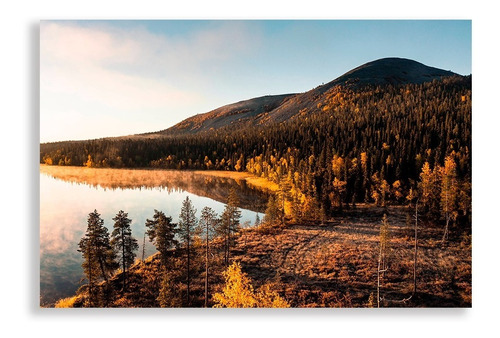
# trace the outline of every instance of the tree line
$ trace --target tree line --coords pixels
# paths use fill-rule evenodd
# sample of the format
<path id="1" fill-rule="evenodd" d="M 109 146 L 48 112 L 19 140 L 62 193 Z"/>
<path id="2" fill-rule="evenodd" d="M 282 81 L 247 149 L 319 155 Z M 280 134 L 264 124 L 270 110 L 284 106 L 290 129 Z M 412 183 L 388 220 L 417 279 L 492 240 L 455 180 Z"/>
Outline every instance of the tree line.
<path id="1" fill-rule="evenodd" d="M 191 288 L 195 278 L 198 283 L 202 275 L 204 285 L 203 306 L 265 306 L 288 304 L 265 285 L 255 293 L 248 277 L 241 270 L 241 266 L 231 260 L 231 253 L 238 232 L 241 228 L 238 196 L 235 189 L 231 189 L 224 211 L 220 216 L 208 206 L 202 209 L 200 217 L 196 217 L 196 210 L 188 197 L 183 201 L 178 223 L 173 223 L 172 218 L 155 209 L 152 218 L 146 220 L 147 235 L 158 251 L 160 264 L 155 276 L 160 278 L 156 300 L 158 306 L 167 307 L 193 306 Z M 78 245 L 84 259 L 82 266 L 88 283 L 83 288 L 86 295 L 85 306 L 108 306 L 111 293 L 109 279 L 118 268 L 122 294 L 127 291 L 129 269 L 134 262 L 138 245 L 130 230 L 131 219 L 121 209 L 114 218 L 113 230 L 110 236 L 96 210 L 88 215 L 88 227 L 86 233 Z M 432 168 L 428 162 L 424 162 L 418 181 L 405 197 L 409 213 L 415 212 L 414 294 L 416 293 L 417 231 L 418 215 L 432 219 L 443 218 L 442 244 L 446 244 L 452 228 L 459 216 L 467 213 L 470 207 L 470 197 L 463 186 L 470 184 L 458 179 L 455 160 L 448 155 L 443 166 L 437 165 Z M 296 182 L 284 180 L 279 184 L 279 190 L 269 196 L 263 223 L 257 213 L 255 223 L 259 231 L 267 233 L 278 231 L 300 216 L 307 204 L 293 197 Z M 377 305 L 381 298 L 379 292 L 382 278 L 387 270 L 387 255 L 390 238 L 385 214 L 380 231 L 380 249 L 377 271 Z M 210 269 L 216 270 L 215 274 L 223 276 L 226 283 L 224 289 L 211 297 L 209 279 L 214 273 Z M 327 217 L 320 212 L 311 216 L 314 221 L 327 221 Z M 214 252 L 221 254 L 222 260 L 214 260 Z M 179 284 L 185 285 L 184 292 L 179 291 Z"/>
<path id="2" fill-rule="evenodd" d="M 315 213 L 323 213 L 328 217 L 355 203 L 405 203 L 410 190 L 415 191 L 423 165 L 427 162 L 430 168 L 445 166 L 446 158 L 452 158 L 455 163 L 455 174 L 462 190 L 457 195 L 467 195 L 471 180 L 471 77 L 452 77 L 421 84 L 370 86 L 361 88 L 335 87 L 322 94 L 322 99 L 314 109 L 303 111 L 287 122 L 256 127 L 251 125 L 234 130 L 229 127 L 196 134 L 154 138 L 109 139 L 41 144 L 40 163 L 59 165 L 83 165 L 91 167 L 146 167 L 176 169 L 206 169 L 246 171 L 282 184 L 290 193 L 289 199 L 297 199 L 308 206 L 301 216 L 306 218 Z M 463 206 L 461 214 L 470 212 Z"/>
<path id="3" fill-rule="evenodd" d="M 238 207 L 238 197 L 235 190 L 231 189 L 225 209 L 220 216 L 210 207 L 204 207 L 199 218 L 196 217 L 196 210 L 188 196 L 183 202 L 178 223 L 174 223 L 171 217 L 156 209 L 152 218 L 145 221 L 146 230 L 145 234 L 154 245 L 159 255 L 159 270 L 153 274 L 159 279 L 158 292 L 155 305 L 162 307 L 194 306 L 191 291 L 193 276 L 198 277 L 204 273 L 204 285 L 203 306 L 232 306 L 228 295 L 223 292 L 231 293 L 233 286 L 229 285 L 212 301 L 209 282 L 212 268 L 219 264 L 213 257 L 215 251 L 222 251 L 223 257 L 221 265 L 229 271 L 220 273 L 221 277 L 232 279 L 230 285 L 235 278 L 244 280 L 246 290 L 253 288 L 239 266 L 231 261 L 230 253 L 233 246 L 235 233 L 240 230 L 241 213 Z M 99 213 L 95 210 L 88 215 L 86 233 L 81 239 L 78 246 L 83 258 L 82 266 L 87 283 L 77 292 L 85 297 L 83 305 L 87 307 L 106 307 L 110 305 L 113 292 L 112 276 L 118 276 L 121 295 L 128 291 L 130 267 L 135 263 L 136 253 L 139 247 L 137 239 L 132 236 L 131 221 L 126 212 L 120 210 L 113 219 L 113 230 L 110 236 Z M 263 299 L 275 299 L 277 303 L 283 305 L 278 295 L 269 289 L 259 296 Z M 213 249 L 210 244 L 218 238 L 222 244 Z M 179 290 L 179 283 L 185 286 L 183 295 Z M 203 261 L 204 269 L 199 269 L 200 261 Z M 256 225 L 260 225 L 260 219 L 257 214 Z M 260 302 L 252 302 L 253 306 L 259 306 Z M 204 246 L 204 255 L 200 250 Z M 179 269 L 184 272 L 179 276 Z M 243 286 L 238 282 L 238 287 Z"/>

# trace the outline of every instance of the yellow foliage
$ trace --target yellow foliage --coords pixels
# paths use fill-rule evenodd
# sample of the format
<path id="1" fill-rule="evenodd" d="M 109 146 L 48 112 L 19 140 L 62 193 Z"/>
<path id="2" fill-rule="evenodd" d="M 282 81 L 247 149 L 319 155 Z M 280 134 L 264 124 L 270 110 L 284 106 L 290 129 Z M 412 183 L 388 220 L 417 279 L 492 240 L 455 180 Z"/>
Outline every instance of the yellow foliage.
<path id="1" fill-rule="evenodd" d="M 228 308 L 247 308 L 256 307 L 256 300 L 254 294 L 253 288 L 247 275 L 242 272 L 239 263 L 234 263 L 223 273 L 225 278 L 226 282 L 222 293 L 216 293 L 213 297 L 215 303 L 214 307 L 221 308 L 225 307 Z"/>
<path id="2" fill-rule="evenodd" d="M 289 308 L 290 304 L 284 299 L 279 296 L 276 292 L 272 291 L 269 284 L 264 284 L 259 290 L 256 296 L 259 307 L 264 308 Z"/>
<path id="3" fill-rule="evenodd" d="M 362 152 L 360 155 L 361 164 L 363 168 L 366 168 L 367 167 L 368 157 L 366 152 Z"/>
<path id="4" fill-rule="evenodd" d="M 341 177 L 341 172 L 343 169 L 345 164 L 343 158 L 336 155 L 335 155 L 332 161 L 332 170 L 335 176 L 339 178 Z"/>
<path id="5" fill-rule="evenodd" d="M 94 164 L 92 160 L 91 155 L 88 155 L 88 160 L 83 164 L 88 168 L 90 168 L 94 166 Z"/>
<path id="6" fill-rule="evenodd" d="M 401 189 L 401 183 L 399 180 L 395 180 L 397 181 L 393 182 L 392 189 L 393 187 L 393 194 L 395 198 L 399 200 L 400 199 L 404 197 L 404 196 Z"/>
<path id="7" fill-rule="evenodd" d="M 226 283 L 221 293 L 215 293 L 213 299 L 215 303 L 214 307 L 219 308 L 286 308 L 290 307 L 289 303 L 278 295 L 276 292 L 272 291 L 269 285 L 264 285 L 255 293 L 249 277 L 241 271 L 241 267 L 239 263 L 235 262 L 223 273 Z"/>
<path id="8" fill-rule="evenodd" d="M 56 308 L 73 308 L 75 303 L 78 299 L 77 295 L 73 297 L 70 297 L 61 299 L 56 302 L 55 307 Z"/>

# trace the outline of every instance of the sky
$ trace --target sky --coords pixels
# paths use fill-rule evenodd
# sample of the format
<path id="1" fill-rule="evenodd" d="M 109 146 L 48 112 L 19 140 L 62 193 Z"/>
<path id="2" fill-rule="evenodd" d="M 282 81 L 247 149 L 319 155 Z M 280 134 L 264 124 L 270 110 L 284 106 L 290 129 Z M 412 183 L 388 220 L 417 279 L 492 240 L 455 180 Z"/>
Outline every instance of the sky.
<path id="1" fill-rule="evenodd" d="M 150 132 L 165 129 L 191 116 L 239 101 L 265 95 L 304 92 L 329 81 L 362 64 L 384 57 L 400 57 L 412 59 L 427 65 L 466 75 L 471 74 L 471 20 L 465 20 L 254 20 L 153 20 L 147 21 L 105 20 L 74 21 L 40 21 L 40 142 L 90 139 Z"/>

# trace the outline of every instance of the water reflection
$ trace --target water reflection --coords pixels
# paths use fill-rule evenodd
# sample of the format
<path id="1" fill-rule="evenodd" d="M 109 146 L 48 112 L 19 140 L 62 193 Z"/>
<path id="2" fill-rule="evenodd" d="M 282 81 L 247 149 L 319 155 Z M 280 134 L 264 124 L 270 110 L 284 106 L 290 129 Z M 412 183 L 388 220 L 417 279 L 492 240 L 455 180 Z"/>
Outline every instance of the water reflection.
<path id="1" fill-rule="evenodd" d="M 162 182 L 161 186 L 119 186 L 114 183 L 110 186 L 59 179 L 40 173 L 40 280 L 41 304 L 51 304 L 57 299 L 73 295 L 76 290 L 83 275 L 81 254 L 77 250 L 79 241 L 86 231 L 88 214 L 97 209 L 111 233 L 113 223 L 112 219 L 119 210 L 124 210 L 132 220 L 132 233 L 141 246 L 136 255 L 140 258 L 146 219 L 152 217 L 155 209 L 160 210 L 177 222 L 183 200 L 189 195 L 199 215 L 203 207 L 208 206 L 214 209 L 218 214 L 222 213 L 229 189 L 235 186 L 241 199 L 242 223 L 246 221 L 254 224 L 257 213 L 263 211 L 266 198 L 260 193 L 247 188 L 244 183 L 228 179 L 196 176 L 192 174 L 176 174 L 171 176 L 168 182 Z M 145 252 L 147 257 L 156 251 L 154 246 L 146 239 Z"/>

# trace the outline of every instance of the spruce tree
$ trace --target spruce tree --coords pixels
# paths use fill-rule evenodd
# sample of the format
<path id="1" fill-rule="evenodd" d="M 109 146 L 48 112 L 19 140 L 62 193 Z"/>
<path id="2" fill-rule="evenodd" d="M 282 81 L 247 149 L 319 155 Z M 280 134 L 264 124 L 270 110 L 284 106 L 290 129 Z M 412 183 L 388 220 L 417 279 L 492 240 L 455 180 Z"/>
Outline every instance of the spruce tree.
<path id="1" fill-rule="evenodd" d="M 222 214 L 220 224 L 218 228 L 218 234 L 224 238 L 224 261 L 226 266 L 230 265 L 229 264 L 230 249 L 233 243 L 233 239 L 232 234 L 239 230 L 239 224 L 241 216 L 241 212 L 238 207 L 239 201 L 236 190 L 232 187 L 228 197 L 228 201 Z"/>
<path id="2" fill-rule="evenodd" d="M 116 258 L 115 254 L 110 243 L 108 230 L 104 225 L 104 221 L 100 218 L 100 214 L 95 210 L 89 214 L 87 220 L 88 226 L 85 234 L 80 241 L 78 245 L 79 247 L 78 251 L 82 253 L 84 260 L 82 264 L 83 269 L 88 281 L 88 306 L 93 307 L 97 305 L 98 299 L 97 283 L 102 280 L 108 281 L 108 276 L 112 274 L 117 267 Z"/>
<path id="3" fill-rule="evenodd" d="M 195 216 L 196 210 L 193 206 L 191 200 L 187 197 L 183 202 L 180 215 L 179 216 L 179 232 L 183 245 L 186 249 L 187 261 L 187 303 L 189 307 L 190 301 L 190 284 L 191 280 L 190 275 L 191 269 L 190 265 L 191 261 L 191 245 L 196 225 L 197 225 L 197 220 Z"/>
<path id="4" fill-rule="evenodd" d="M 180 297 L 177 284 L 175 282 L 173 273 L 168 273 L 164 272 L 162 280 L 160 285 L 160 289 L 159 294 L 156 300 L 157 300 L 161 308 L 181 307 L 182 303 L 181 297 Z"/>
<path id="5" fill-rule="evenodd" d="M 258 213 L 256 213 L 255 224 L 255 226 L 259 226 L 261 222 L 261 220 Z"/>
<path id="6" fill-rule="evenodd" d="M 268 201 L 267 206 L 265 211 L 264 222 L 268 223 L 272 223 L 279 222 L 279 219 L 280 221 L 282 215 L 282 211 L 279 207 L 279 202 L 277 202 L 273 195 L 270 195 Z"/>
<path id="7" fill-rule="evenodd" d="M 217 215 L 214 210 L 209 207 L 204 207 L 201 212 L 201 215 L 199 224 L 204 234 L 205 244 L 205 307 L 208 307 L 208 287 L 209 265 L 209 240 L 217 225 Z"/>
<path id="8" fill-rule="evenodd" d="M 134 262 L 136 254 L 134 253 L 139 247 L 136 239 L 132 235 L 132 231 L 130 225 L 132 220 L 128 218 L 128 214 L 121 209 L 113 219 L 115 221 L 114 225 L 114 229 L 111 235 L 111 244 L 119 258 L 119 263 L 121 263 L 122 268 L 123 292 L 126 288 L 127 276 L 127 272 L 129 268 Z"/>
<path id="9" fill-rule="evenodd" d="M 160 252 L 162 265 L 165 266 L 168 255 L 168 251 L 179 243 L 177 241 L 175 238 L 177 231 L 177 224 L 172 222 L 172 218 L 169 216 L 167 216 L 162 212 L 155 209 L 153 220 L 147 219 L 146 221 L 147 233 L 151 242 L 153 242 L 157 250 Z"/>

